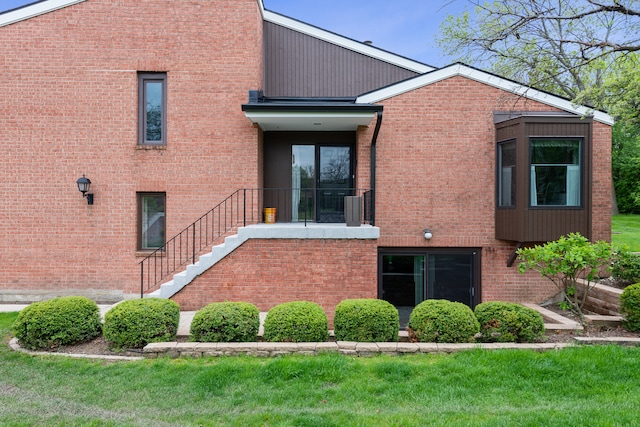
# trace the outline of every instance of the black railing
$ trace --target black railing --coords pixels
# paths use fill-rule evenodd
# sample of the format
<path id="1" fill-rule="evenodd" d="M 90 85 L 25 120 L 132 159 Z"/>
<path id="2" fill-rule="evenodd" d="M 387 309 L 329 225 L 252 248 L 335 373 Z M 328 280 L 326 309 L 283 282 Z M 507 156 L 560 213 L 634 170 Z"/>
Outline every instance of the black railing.
<path id="1" fill-rule="evenodd" d="M 340 223 L 345 222 L 344 209 L 344 197 L 356 195 L 361 196 L 360 205 L 362 215 L 361 223 L 374 225 L 374 209 L 373 190 L 362 190 L 351 188 L 296 189 L 286 188 L 273 188 L 271 189 L 242 189 L 235 192 L 169 240 L 161 247 L 152 252 L 140 262 L 141 297 L 175 272 L 189 264 L 195 264 L 197 257 L 206 251 L 211 250 L 212 245 L 228 235 L 238 227 L 265 222 L 265 208 L 275 208 L 275 222 L 297 222 L 305 224 L 309 222 Z"/>

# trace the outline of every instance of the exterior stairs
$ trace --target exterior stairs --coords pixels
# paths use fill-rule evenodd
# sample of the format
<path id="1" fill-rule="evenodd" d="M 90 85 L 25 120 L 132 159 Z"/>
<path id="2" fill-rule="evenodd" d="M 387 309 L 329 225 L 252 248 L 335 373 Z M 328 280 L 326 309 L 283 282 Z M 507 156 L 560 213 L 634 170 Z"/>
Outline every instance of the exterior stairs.
<path id="1" fill-rule="evenodd" d="M 242 227 L 237 234 L 226 237 L 224 242 L 213 247 L 211 252 L 201 255 L 196 263 L 188 265 L 185 270 L 174 275 L 172 280 L 162 284 L 159 289 L 146 295 L 148 297 L 170 298 L 190 283 L 197 277 L 212 267 L 244 243 L 249 237 L 249 233 L 241 233 Z"/>
<path id="2" fill-rule="evenodd" d="M 380 228 L 369 225 L 362 225 L 358 227 L 348 227 L 344 224 L 292 223 L 285 223 L 267 224 L 261 223 L 238 228 L 237 234 L 226 237 L 224 243 L 214 246 L 211 252 L 201 255 L 196 263 L 188 265 L 185 270 L 174 275 L 172 280 L 162 284 L 159 289 L 145 295 L 149 297 L 170 298 L 190 283 L 197 277 L 205 272 L 238 248 L 249 239 L 378 239 L 380 235 Z"/>

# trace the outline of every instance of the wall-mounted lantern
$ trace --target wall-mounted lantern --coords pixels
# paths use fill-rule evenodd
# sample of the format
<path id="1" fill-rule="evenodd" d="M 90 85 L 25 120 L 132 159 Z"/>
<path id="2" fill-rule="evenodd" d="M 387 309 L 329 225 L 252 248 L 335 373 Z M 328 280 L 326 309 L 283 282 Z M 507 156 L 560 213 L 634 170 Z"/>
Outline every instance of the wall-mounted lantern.
<path id="1" fill-rule="evenodd" d="M 94 194 L 92 193 L 87 193 L 90 189 L 91 181 L 83 175 L 83 176 L 76 181 L 78 186 L 78 190 L 82 193 L 83 197 L 87 198 L 88 205 L 93 205 L 94 201 Z"/>
<path id="2" fill-rule="evenodd" d="M 424 237 L 426 240 L 430 240 L 433 236 L 431 229 L 426 229 L 422 232 L 424 233 Z"/>

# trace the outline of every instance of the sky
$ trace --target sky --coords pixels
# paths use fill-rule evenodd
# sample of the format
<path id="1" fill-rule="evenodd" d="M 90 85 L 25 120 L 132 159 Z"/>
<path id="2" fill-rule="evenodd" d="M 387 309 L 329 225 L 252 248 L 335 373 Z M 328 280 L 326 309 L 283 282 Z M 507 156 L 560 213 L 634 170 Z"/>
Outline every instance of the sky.
<path id="1" fill-rule="evenodd" d="M 263 0 L 265 8 L 359 41 L 372 41 L 375 46 L 409 58 L 437 67 L 441 67 L 450 64 L 453 60 L 441 54 L 434 38 L 442 21 L 450 14 L 456 15 L 462 12 L 469 4 L 466 0 L 326 0 L 319 1 L 302 0 Z M 33 0 L 0 0 L 0 12 L 12 9 L 33 2 Z"/>

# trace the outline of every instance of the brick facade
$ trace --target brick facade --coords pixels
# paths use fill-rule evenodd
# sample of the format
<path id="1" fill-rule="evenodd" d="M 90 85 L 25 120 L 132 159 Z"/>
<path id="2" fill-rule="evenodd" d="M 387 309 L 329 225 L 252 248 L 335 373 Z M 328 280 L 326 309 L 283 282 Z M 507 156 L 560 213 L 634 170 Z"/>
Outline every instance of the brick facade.
<path id="1" fill-rule="evenodd" d="M 286 240 L 266 239 L 253 239 L 248 241 L 173 297 L 180 305 L 183 310 L 196 310 L 210 302 L 237 301 L 247 301 L 256 304 L 261 311 L 267 311 L 275 305 L 288 301 L 305 300 L 320 303 L 332 322 L 335 306 L 345 298 L 377 298 L 377 248 L 375 240 L 351 240 L 299 239 Z"/>
<path id="2" fill-rule="evenodd" d="M 118 289 L 134 294 L 139 287 L 139 257 L 136 257 L 136 192 L 166 192 L 167 236 L 172 236 L 238 188 L 258 188 L 258 134 L 238 107 L 246 100 L 248 90 L 262 87 L 262 22 L 256 0 L 234 0 L 162 2 L 147 0 L 91 0 L 0 28 L 0 43 L 3 47 L 3 64 L 0 68 L 0 145 L 3 149 L 0 173 L 0 273 L 0 289 Z M 137 74 L 140 70 L 167 72 L 167 147 L 145 148 L 137 146 Z M 88 206 L 74 183 L 84 173 L 91 181 L 96 204 Z"/>
<path id="3" fill-rule="evenodd" d="M 264 134 L 240 111 L 249 91 L 263 88 L 262 18 L 256 0 L 201 0 L 170 2 L 154 0 L 90 0 L 0 28 L 3 62 L 0 71 L 0 138 L 2 166 L 0 173 L 0 292 L 22 290 L 121 290 L 125 295 L 138 293 L 141 255 L 136 252 L 136 192 L 166 192 L 167 238 L 174 235 L 237 189 L 263 187 Z M 319 302 L 330 316 L 341 299 L 378 296 L 378 248 L 481 248 L 481 300 L 540 301 L 553 293 L 555 288 L 534 274 L 519 275 L 516 267 L 505 266 L 516 244 L 494 239 L 496 159 L 494 111 L 550 111 L 554 108 L 458 75 L 382 101 L 384 112 L 377 145 L 376 224 L 380 229 L 379 240 L 250 240 L 173 297 L 187 311 L 215 301 L 250 301 L 264 311 L 281 302 L 303 299 Z M 138 72 L 167 72 L 167 146 L 163 147 L 138 147 Z M 592 229 L 594 239 L 611 240 L 611 126 L 593 121 Z M 376 119 L 357 131 L 355 187 L 371 188 L 371 147 Z M 77 190 L 75 180 L 84 174 L 91 179 L 96 204 L 88 206 Z M 421 230 L 433 230 L 433 239 L 426 241 Z"/>

